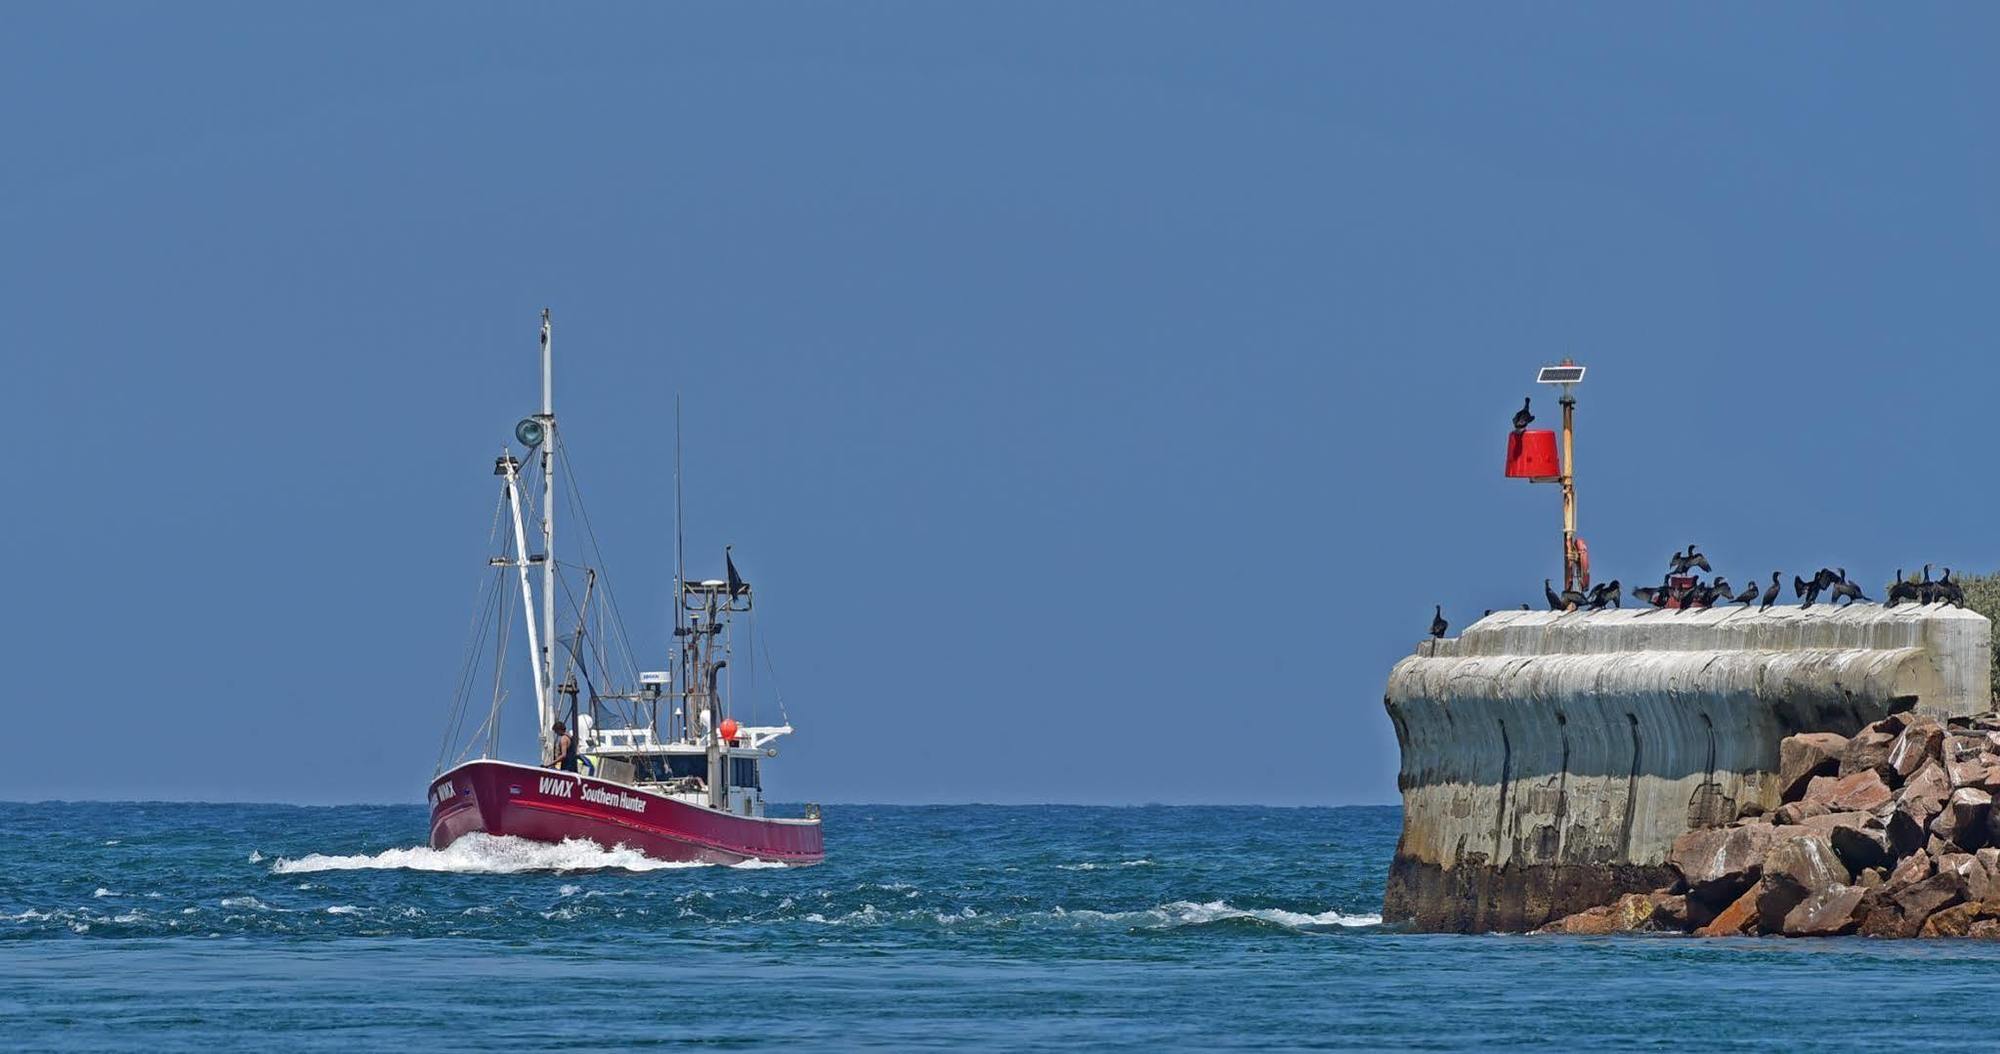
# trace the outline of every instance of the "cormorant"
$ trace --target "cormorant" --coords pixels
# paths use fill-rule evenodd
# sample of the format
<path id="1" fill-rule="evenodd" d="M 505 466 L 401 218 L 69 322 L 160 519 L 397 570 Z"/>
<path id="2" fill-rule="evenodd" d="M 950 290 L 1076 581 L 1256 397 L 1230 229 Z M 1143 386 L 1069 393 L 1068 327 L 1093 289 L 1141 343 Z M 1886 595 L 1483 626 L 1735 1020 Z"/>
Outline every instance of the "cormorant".
<path id="1" fill-rule="evenodd" d="M 1885 607 L 1892 608 L 1905 600 L 1918 601 L 1919 591 L 1916 584 L 1906 579 L 1902 569 L 1898 567 L 1894 581 L 1887 588 Z"/>
<path id="2" fill-rule="evenodd" d="M 1695 544 L 1690 543 L 1685 554 L 1676 551 L 1670 557 L 1670 566 L 1674 574 L 1687 574 L 1691 568 L 1698 568 L 1704 572 L 1712 569 L 1704 554 L 1699 553 Z"/>
<path id="3" fill-rule="evenodd" d="M 1662 583 L 1657 587 L 1638 587 L 1631 591 L 1635 599 L 1642 600 L 1654 608 L 1663 608 L 1672 595 L 1671 584 L 1671 576 L 1663 576 Z"/>
<path id="4" fill-rule="evenodd" d="M 1554 591 L 1550 579 L 1545 578 L 1545 597 L 1551 611 L 1561 611 L 1565 610 L 1563 598 Z"/>
<path id="5" fill-rule="evenodd" d="M 1441 604 L 1434 608 L 1434 618 L 1430 626 L 1430 634 L 1433 639 L 1443 638 L 1448 628 L 1448 622 L 1442 617 Z"/>
<path id="6" fill-rule="evenodd" d="M 1947 566 L 1944 570 L 1935 590 L 1938 600 L 1962 608 L 1966 606 L 1963 591 L 1959 584 L 1951 580 L 1951 571 Z"/>
<path id="7" fill-rule="evenodd" d="M 1759 589 L 1753 579 L 1743 589 L 1732 598 L 1732 602 L 1746 606 L 1758 599 L 1759 595 Z"/>
<path id="8" fill-rule="evenodd" d="M 1621 583 L 1615 579 L 1593 587 L 1588 596 L 1587 605 L 1591 610 L 1600 610 L 1606 606 L 1621 607 Z"/>
<path id="9" fill-rule="evenodd" d="M 1799 580 L 1795 575 L 1795 592 L 1803 597 L 1802 607 L 1810 608 L 1822 592 L 1828 591 L 1840 581 L 1840 576 L 1830 569 L 1822 567 L 1810 581 Z"/>
<path id="10" fill-rule="evenodd" d="M 1780 593 L 1780 586 L 1781 572 L 1773 571 L 1770 585 L 1766 587 L 1761 596 L 1760 611 L 1768 609 L 1774 605 Z"/>
<path id="11" fill-rule="evenodd" d="M 1844 567 L 1838 570 L 1835 580 L 1829 584 L 1831 594 L 1835 601 L 1844 597 L 1847 601 L 1847 606 L 1851 606 L 1855 601 L 1872 601 L 1864 595 L 1861 589 L 1847 579 Z"/>
<path id="12" fill-rule="evenodd" d="M 1820 576 L 1816 575 L 1813 580 L 1807 581 L 1795 575 L 1794 588 L 1796 596 L 1802 599 L 1802 608 L 1810 608 L 1817 599 L 1821 591 Z"/>
<path id="13" fill-rule="evenodd" d="M 1514 414 L 1512 421 L 1514 432 L 1518 433 L 1523 431 L 1536 419 L 1530 411 L 1531 397 L 1524 398 L 1523 407 Z"/>

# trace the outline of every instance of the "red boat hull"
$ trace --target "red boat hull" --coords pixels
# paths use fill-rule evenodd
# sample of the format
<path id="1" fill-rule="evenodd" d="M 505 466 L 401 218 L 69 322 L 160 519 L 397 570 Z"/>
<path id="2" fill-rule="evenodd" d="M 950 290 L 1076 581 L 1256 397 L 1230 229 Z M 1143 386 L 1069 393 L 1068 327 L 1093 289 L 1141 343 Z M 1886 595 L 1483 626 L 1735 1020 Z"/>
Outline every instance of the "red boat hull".
<path id="1" fill-rule="evenodd" d="M 752 817 L 724 813 L 623 784 L 587 776 L 493 760 L 465 762 L 439 777 L 430 787 L 432 814 L 429 843 L 440 850 L 466 834 L 477 832 L 554 843 L 567 839 L 585 839 L 608 848 L 621 845 L 658 860 L 726 864 L 757 860 L 796 864 L 820 863 L 824 855 L 820 823 L 816 820 Z"/>

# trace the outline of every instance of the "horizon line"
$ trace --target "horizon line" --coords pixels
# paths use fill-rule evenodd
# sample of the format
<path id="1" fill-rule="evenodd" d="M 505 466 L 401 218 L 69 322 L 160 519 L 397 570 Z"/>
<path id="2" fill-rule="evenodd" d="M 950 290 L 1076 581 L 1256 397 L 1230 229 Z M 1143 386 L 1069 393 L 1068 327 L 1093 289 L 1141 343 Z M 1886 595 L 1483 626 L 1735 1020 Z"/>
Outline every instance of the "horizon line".
<path id="1" fill-rule="evenodd" d="M 1286 809 L 1335 808 L 1379 808 L 1400 807 L 1402 802 L 1284 803 L 1201 802 L 1095 802 L 1027 801 L 1009 802 L 967 800 L 961 801 L 900 802 L 890 801 L 824 801 L 813 803 L 821 806 L 925 808 L 980 806 L 1002 808 L 1068 807 L 1075 808 L 1263 808 Z M 49 798 L 33 799 L 0 797 L 0 805 L 246 805 L 297 808 L 424 808 L 426 803 L 419 801 L 304 802 L 271 800 L 175 798 Z M 801 806 L 807 802 L 771 802 L 778 806 Z"/>

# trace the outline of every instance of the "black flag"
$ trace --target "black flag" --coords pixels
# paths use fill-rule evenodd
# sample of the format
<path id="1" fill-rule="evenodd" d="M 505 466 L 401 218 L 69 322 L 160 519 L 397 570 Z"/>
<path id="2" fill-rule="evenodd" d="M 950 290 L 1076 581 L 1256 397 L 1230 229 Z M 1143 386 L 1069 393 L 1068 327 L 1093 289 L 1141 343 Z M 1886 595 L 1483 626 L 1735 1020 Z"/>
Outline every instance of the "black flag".
<path id="1" fill-rule="evenodd" d="M 748 590 L 747 584 L 738 574 L 729 551 L 731 547 L 725 547 L 725 556 L 728 594 L 731 598 L 747 594 Z"/>

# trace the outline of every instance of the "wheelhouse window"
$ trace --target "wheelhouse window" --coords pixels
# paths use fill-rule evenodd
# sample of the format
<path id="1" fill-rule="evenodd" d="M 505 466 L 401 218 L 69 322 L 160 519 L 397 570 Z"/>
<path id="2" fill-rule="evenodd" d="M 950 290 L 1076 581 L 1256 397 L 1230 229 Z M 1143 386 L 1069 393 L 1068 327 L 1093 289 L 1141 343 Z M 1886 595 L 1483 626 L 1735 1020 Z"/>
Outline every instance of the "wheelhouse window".
<path id="1" fill-rule="evenodd" d="M 663 782 L 675 779 L 691 777 L 707 779 L 707 757 L 700 754 L 669 754 L 633 758 L 640 780 L 651 782 Z"/>

